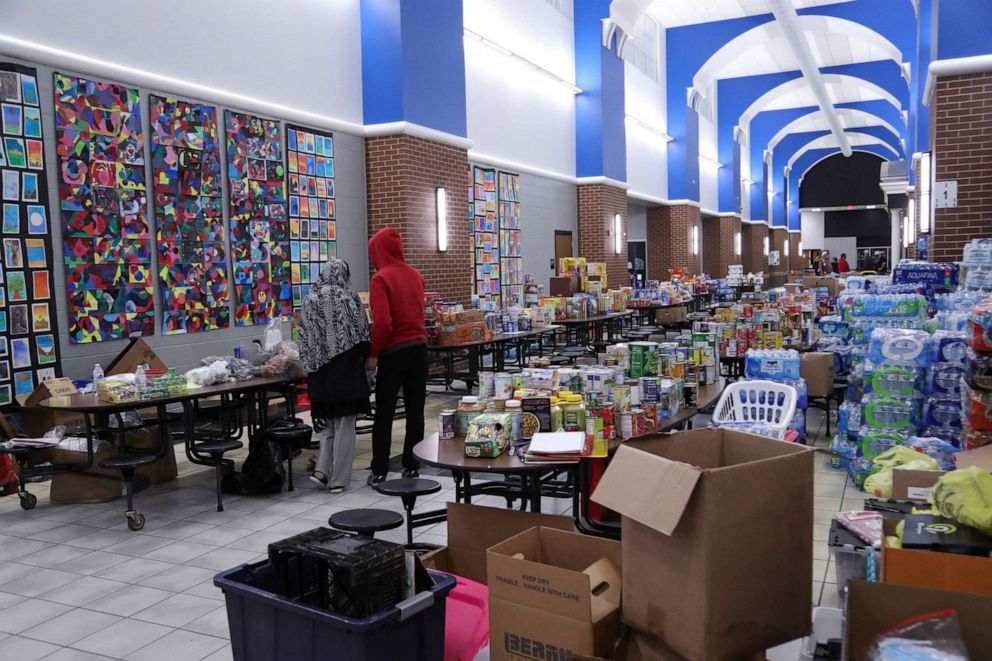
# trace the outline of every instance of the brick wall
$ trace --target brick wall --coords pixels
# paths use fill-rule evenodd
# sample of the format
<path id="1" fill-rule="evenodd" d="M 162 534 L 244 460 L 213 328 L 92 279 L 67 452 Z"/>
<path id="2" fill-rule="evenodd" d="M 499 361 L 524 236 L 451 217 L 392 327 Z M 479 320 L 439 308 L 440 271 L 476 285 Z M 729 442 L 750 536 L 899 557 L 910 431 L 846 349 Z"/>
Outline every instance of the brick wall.
<path id="1" fill-rule="evenodd" d="M 428 290 L 439 291 L 445 299 L 469 304 L 472 288 L 467 189 L 467 150 L 424 139 L 403 135 L 367 138 L 365 142 L 366 159 L 367 211 L 369 236 L 388 225 L 396 228 L 403 237 L 406 260 L 423 274 Z M 448 225 L 448 249 L 445 253 L 438 252 L 435 209 L 435 191 L 438 186 L 446 189 Z"/>
<path id="2" fill-rule="evenodd" d="M 934 99 L 931 105 L 932 117 L 933 162 L 936 168 L 935 181 L 958 181 L 958 208 L 935 209 L 932 235 L 928 255 L 931 261 L 943 262 L 961 259 L 963 244 L 974 238 L 992 236 L 992 120 L 992 72 L 940 78 L 937 82 Z"/>
<path id="3" fill-rule="evenodd" d="M 585 257 L 588 261 L 607 262 L 608 287 L 613 288 L 627 285 L 629 281 L 627 266 L 627 193 L 622 189 L 604 184 L 577 185 L 578 239 L 578 256 Z M 615 254 L 614 235 L 614 217 L 618 212 L 621 216 L 622 235 L 620 255 Z"/>
<path id="4" fill-rule="evenodd" d="M 700 253 L 704 252 L 704 239 L 699 207 L 687 205 L 679 206 L 664 206 L 649 208 L 647 215 L 647 267 L 649 279 L 668 280 L 670 268 L 683 268 L 689 274 L 699 274 L 702 270 L 702 254 L 691 255 L 690 231 L 693 226 L 699 227 Z"/>
<path id="5" fill-rule="evenodd" d="M 769 284 L 772 286 L 780 286 L 786 282 L 789 268 L 788 263 L 788 257 L 785 252 L 785 241 L 788 236 L 788 231 L 784 228 L 769 228 L 770 250 L 778 250 L 780 253 L 780 262 L 778 266 L 770 266 L 766 269 L 769 274 Z M 792 249 L 790 240 L 790 251 Z"/>
<path id="6" fill-rule="evenodd" d="M 725 278 L 730 264 L 741 264 L 742 257 L 735 254 L 735 235 L 741 231 L 741 219 L 737 217 L 706 217 L 702 220 L 703 232 L 703 272 L 717 278 Z"/>
<path id="7" fill-rule="evenodd" d="M 742 223 L 742 243 L 744 272 L 768 272 L 767 260 L 764 254 L 764 240 L 769 234 L 769 227 L 764 224 L 758 224 Z"/>

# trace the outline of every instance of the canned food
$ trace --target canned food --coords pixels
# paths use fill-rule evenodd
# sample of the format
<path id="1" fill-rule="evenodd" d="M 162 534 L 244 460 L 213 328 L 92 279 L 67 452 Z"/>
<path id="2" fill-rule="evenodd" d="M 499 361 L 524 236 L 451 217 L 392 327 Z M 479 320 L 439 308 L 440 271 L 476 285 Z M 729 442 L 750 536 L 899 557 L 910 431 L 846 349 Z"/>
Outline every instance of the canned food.
<path id="1" fill-rule="evenodd" d="M 446 440 L 456 438 L 458 430 L 458 422 L 456 410 L 442 410 L 439 414 L 438 423 L 439 439 Z"/>

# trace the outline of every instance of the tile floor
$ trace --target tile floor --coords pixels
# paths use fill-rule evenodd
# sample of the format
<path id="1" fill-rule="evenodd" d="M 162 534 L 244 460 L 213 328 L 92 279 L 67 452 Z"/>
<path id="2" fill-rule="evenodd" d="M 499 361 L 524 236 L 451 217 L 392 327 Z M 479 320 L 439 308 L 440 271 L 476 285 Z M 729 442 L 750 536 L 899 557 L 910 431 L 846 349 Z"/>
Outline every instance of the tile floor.
<path id="1" fill-rule="evenodd" d="M 267 543 L 325 524 L 332 513 L 348 508 L 372 506 L 403 511 L 398 499 L 382 497 L 364 484 L 371 453 L 371 435 L 359 436 L 352 487 L 336 497 L 313 487 L 304 474 L 305 461 L 296 461 L 297 490 L 272 497 L 225 497 L 225 512 L 215 512 L 213 472 L 179 459 L 180 478 L 136 495 L 136 507 L 148 517 L 145 529 L 137 534 L 127 530 L 121 501 L 91 505 L 60 506 L 49 504 L 47 483 L 29 486 L 40 500 L 35 511 L 21 511 L 16 497 L 0 498 L 0 657 L 21 661 L 123 659 L 139 661 L 231 658 L 223 594 L 211 581 L 216 572 L 265 557 Z M 831 471 L 824 456 L 816 459 L 813 605 L 841 606 L 826 542 L 831 516 L 842 509 L 862 509 L 863 496 L 842 473 Z M 428 433 L 435 430 L 438 410 L 452 406 L 456 396 L 431 394 L 426 411 Z M 444 490 L 419 503 L 417 508 L 436 509 L 453 498 L 454 486 L 450 477 L 438 476 Z M 446 543 L 446 523 L 415 530 L 417 542 Z M 826 446 L 823 412 L 810 410 L 808 424 L 817 445 Z M 545 511 L 569 515 L 571 501 L 546 500 Z M 393 454 L 400 452 L 403 424 L 395 423 Z M 486 496 L 476 502 L 503 508 L 504 500 Z M 383 538 L 401 542 L 405 533 L 400 529 L 382 534 Z"/>

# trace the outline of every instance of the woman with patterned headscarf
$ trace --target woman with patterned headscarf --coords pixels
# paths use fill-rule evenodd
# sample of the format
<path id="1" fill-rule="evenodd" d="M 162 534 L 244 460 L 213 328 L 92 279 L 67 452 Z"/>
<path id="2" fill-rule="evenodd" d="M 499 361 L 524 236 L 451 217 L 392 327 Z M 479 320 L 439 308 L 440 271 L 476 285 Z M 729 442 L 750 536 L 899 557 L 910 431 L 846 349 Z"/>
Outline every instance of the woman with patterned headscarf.
<path id="1" fill-rule="evenodd" d="M 301 360 L 308 373 L 309 395 L 312 405 L 312 415 L 316 425 L 324 424 L 320 439 L 320 454 L 311 480 L 329 488 L 332 493 L 339 493 L 350 484 L 356 437 L 356 417 L 370 412 L 370 391 L 364 363 L 369 351 L 370 335 L 367 317 L 362 303 L 357 294 L 350 289 L 350 269 L 344 260 L 332 258 L 321 272 L 319 282 L 313 286 L 302 306 L 299 335 Z"/>

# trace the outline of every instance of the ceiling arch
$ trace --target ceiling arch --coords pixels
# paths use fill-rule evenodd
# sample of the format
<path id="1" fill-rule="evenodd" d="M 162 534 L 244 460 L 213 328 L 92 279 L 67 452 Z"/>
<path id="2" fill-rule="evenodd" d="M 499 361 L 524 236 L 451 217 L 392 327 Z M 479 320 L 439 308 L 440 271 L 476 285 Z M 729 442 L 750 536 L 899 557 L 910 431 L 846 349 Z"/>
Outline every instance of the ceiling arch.
<path id="1" fill-rule="evenodd" d="M 704 92 L 716 79 L 758 75 L 799 69 L 781 27 L 776 20 L 753 28 L 728 42 L 714 53 L 693 76 L 693 88 Z M 825 67 L 842 65 L 855 61 L 891 60 L 903 62 L 902 51 L 885 37 L 857 22 L 830 16 L 805 15 L 798 18 L 818 66 Z"/>
<path id="2" fill-rule="evenodd" d="M 808 132 L 829 129 L 829 123 L 818 108 L 811 112 L 796 119 L 786 125 L 775 134 L 768 143 L 767 150 L 772 151 L 790 133 Z M 877 115 L 864 110 L 848 108 L 835 108 L 843 129 L 861 128 L 872 126 L 882 126 L 892 132 L 898 142 L 902 133 L 889 123 Z"/>
<path id="3" fill-rule="evenodd" d="M 740 116 L 738 125 L 745 130 L 754 116 L 762 111 L 798 107 L 816 106 L 815 97 L 806 79 L 801 77 L 786 82 L 767 92 L 753 102 Z M 843 74 L 823 74 L 823 79 L 833 104 L 874 100 L 883 100 L 888 102 L 898 111 L 903 111 L 903 105 L 897 97 L 883 87 L 865 79 Z"/>
<path id="4" fill-rule="evenodd" d="M 804 153 L 811 150 L 836 147 L 836 144 L 831 134 L 813 139 L 798 149 L 794 155 L 788 160 L 787 167 L 791 170 Z M 890 159 L 895 159 L 899 158 L 899 154 L 892 150 L 891 145 L 885 144 L 883 141 L 876 137 L 861 133 L 851 133 L 848 138 L 852 148 L 856 151 L 855 147 L 863 147 L 877 145 L 882 147 L 887 150 L 891 151 Z"/>

